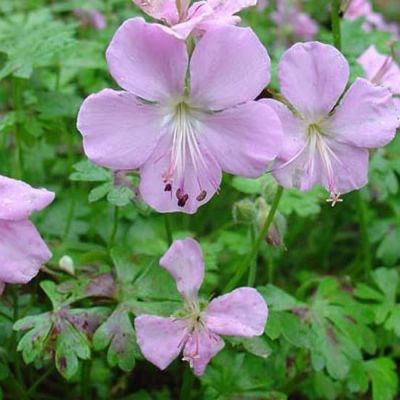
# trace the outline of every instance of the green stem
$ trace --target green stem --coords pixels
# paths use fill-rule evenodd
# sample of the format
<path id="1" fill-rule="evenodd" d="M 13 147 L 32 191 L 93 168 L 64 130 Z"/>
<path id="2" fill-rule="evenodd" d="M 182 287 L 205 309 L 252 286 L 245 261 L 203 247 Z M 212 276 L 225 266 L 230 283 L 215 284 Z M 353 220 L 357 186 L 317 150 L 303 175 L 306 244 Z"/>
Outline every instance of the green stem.
<path id="1" fill-rule="evenodd" d="M 168 244 L 168 246 L 171 246 L 173 242 L 173 238 L 172 231 L 171 223 L 169 214 L 165 214 L 164 216 L 165 228 L 166 236 Z"/>
<path id="2" fill-rule="evenodd" d="M 90 380 L 91 370 L 91 361 L 89 360 L 84 362 L 83 362 L 81 378 L 81 396 L 82 400 L 86 400 L 90 399 L 90 384 L 91 378 Z"/>
<path id="3" fill-rule="evenodd" d="M 194 377 L 193 373 L 189 367 L 185 366 L 180 394 L 180 400 L 190 400 L 192 396 L 191 397 L 193 383 L 194 381 Z"/>
<path id="4" fill-rule="evenodd" d="M 23 163 L 21 143 L 20 132 L 20 127 L 19 120 L 21 117 L 22 106 L 21 105 L 21 87 L 20 82 L 17 78 L 13 78 L 12 83 L 13 106 L 16 112 L 17 116 L 17 120 L 15 124 L 15 139 L 14 137 L 16 149 L 15 156 L 15 165 L 16 163 L 15 172 L 15 177 L 18 179 L 23 179 Z"/>
<path id="5" fill-rule="evenodd" d="M 21 368 L 19 355 L 17 349 L 18 341 L 17 332 L 13 330 L 11 337 L 11 350 L 13 353 L 13 358 L 16 376 L 22 387 L 24 386 L 22 373 Z M 17 288 L 13 285 L 11 288 L 11 292 L 13 300 L 13 318 L 14 324 L 19 318 L 19 302 Z"/>
<path id="6" fill-rule="evenodd" d="M 225 292 L 231 291 L 239 282 L 245 273 L 247 268 L 251 265 L 252 261 L 256 259 L 259 249 L 267 234 L 276 212 L 283 192 L 283 187 L 279 186 L 276 193 L 270 210 L 267 216 L 265 223 L 258 236 L 253 246 L 252 250 L 249 254 L 238 267 L 235 273 L 224 289 L 224 293 Z"/>
<path id="7" fill-rule="evenodd" d="M 108 247 L 110 249 L 113 247 L 116 235 L 118 229 L 119 213 L 119 207 L 115 206 L 114 210 L 113 219 L 113 225 L 111 233 L 109 240 Z"/>
<path id="8" fill-rule="evenodd" d="M 332 10 L 331 17 L 332 29 L 334 45 L 340 52 L 342 47 L 341 38 L 340 13 L 341 1 L 339 0 L 332 0 Z"/>
<path id="9" fill-rule="evenodd" d="M 358 210 L 361 235 L 361 242 L 364 264 L 365 262 L 365 272 L 366 278 L 368 278 L 372 268 L 371 250 L 368 229 L 368 221 L 367 208 L 363 197 L 362 196 L 362 192 L 359 191 L 357 194 L 358 199 L 357 206 Z"/>
<path id="10" fill-rule="evenodd" d="M 249 287 L 253 287 L 255 283 L 257 271 L 257 263 L 254 259 L 250 266 L 247 286 Z M 256 227 L 252 224 L 250 227 L 250 234 L 251 244 L 252 248 L 255 244 L 256 240 Z"/>

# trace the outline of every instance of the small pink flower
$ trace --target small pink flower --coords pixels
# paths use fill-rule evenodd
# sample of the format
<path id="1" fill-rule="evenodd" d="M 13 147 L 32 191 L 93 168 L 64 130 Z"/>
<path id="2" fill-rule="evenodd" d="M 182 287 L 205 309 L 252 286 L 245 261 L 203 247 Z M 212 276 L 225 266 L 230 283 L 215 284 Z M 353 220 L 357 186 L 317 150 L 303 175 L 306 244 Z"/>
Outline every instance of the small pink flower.
<path id="1" fill-rule="evenodd" d="M 270 61 L 267 53 L 251 29 L 227 26 L 214 29 L 203 36 L 194 49 L 190 62 L 185 43 L 164 31 L 159 25 L 146 23 L 139 17 L 124 23 L 116 33 L 107 51 L 107 60 L 113 77 L 125 91 L 104 90 L 87 98 L 82 105 L 78 118 L 78 128 L 83 136 L 86 155 L 95 163 L 116 170 L 132 170 L 140 167 L 141 180 L 139 190 L 144 200 L 159 212 L 181 211 L 193 214 L 199 206 L 210 200 L 219 187 L 222 171 L 254 178 L 264 172 L 269 161 L 273 160 L 280 150 L 282 134 L 279 120 L 275 112 L 268 106 L 252 100 L 264 89 L 270 78 Z"/>
<path id="2" fill-rule="evenodd" d="M 364 79 L 359 78 L 352 84 L 338 104 L 349 78 L 349 65 L 341 53 L 332 46 L 316 42 L 293 45 L 282 57 L 278 72 L 282 93 L 288 105 L 272 100 L 265 100 L 280 116 L 285 135 L 284 148 L 274 167 L 274 176 L 284 187 L 296 187 L 306 192 L 319 183 L 328 190 L 332 205 L 341 200 L 339 194 L 363 187 L 367 182 L 368 170 L 369 148 L 381 147 L 392 140 L 396 132 L 398 120 L 391 93 L 388 89 L 374 85 Z"/>
<path id="3" fill-rule="evenodd" d="M 381 14 L 374 12 L 369 0 L 352 0 L 349 5 L 343 17 L 351 21 L 362 17 L 365 18 L 365 22 L 362 28 L 366 31 L 370 31 L 376 29 L 386 32 L 392 33 L 394 37 L 399 37 L 399 31 L 398 27 L 396 23 L 390 23 L 385 20 Z"/>
<path id="4" fill-rule="evenodd" d="M 20 284 L 24 284 L 30 281 L 38 272 L 41 266 L 50 259 L 51 253 L 33 224 L 29 221 L 29 217 L 33 212 L 42 210 L 53 201 L 55 194 L 44 189 L 35 189 L 23 182 L 0 176 L 0 286 L 4 289 L 4 283 Z"/>
<path id="5" fill-rule="evenodd" d="M 292 0 L 277 0 L 277 11 L 271 14 L 271 17 L 281 31 L 286 35 L 292 36 L 299 39 L 306 40 L 312 40 L 319 31 L 318 25 L 310 16 L 305 13 L 301 12 L 296 3 Z"/>
<path id="6" fill-rule="evenodd" d="M 204 265 L 201 248 L 195 240 L 189 239 L 175 241 L 170 248 L 160 260 L 160 265 L 168 271 L 176 281 L 177 289 L 184 299 L 184 309 L 178 316 L 164 317 L 149 315 L 138 316 L 135 320 L 137 342 L 145 358 L 163 371 L 183 350 L 183 360 L 188 361 L 196 375 L 202 375 L 211 358 L 215 355 L 224 347 L 224 343 L 220 335 L 247 337 L 259 336 L 263 334 L 268 315 L 268 308 L 263 298 L 255 289 L 247 287 L 238 288 L 229 293 L 214 299 L 206 306 L 198 300 L 198 292 L 204 277 Z"/>
<path id="7" fill-rule="evenodd" d="M 87 26 L 92 27 L 98 30 L 106 29 L 107 24 L 106 20 L 103 14 L 99 11 L 95 9 L 84 9 L 78 8 L 73 11 L 73 13 L 80 21 L 83 26 Z"/>
<path id="8" fill-rule="evenodd" d="M 141 8 L 148 15 L 167 24 L 170 28 L 165 28 L 177 37 L 181 39 L 186 39 L 194 30 L 196 34 L 202 33 L 216 26 L 236 24 L 240 22 L 240 17 L 234 15 L 243 9 L 256 5 L 257 0 L 211 0 L 194 2 L 190 7 L 190 0 L 133 0 L 135 4 Z"/>

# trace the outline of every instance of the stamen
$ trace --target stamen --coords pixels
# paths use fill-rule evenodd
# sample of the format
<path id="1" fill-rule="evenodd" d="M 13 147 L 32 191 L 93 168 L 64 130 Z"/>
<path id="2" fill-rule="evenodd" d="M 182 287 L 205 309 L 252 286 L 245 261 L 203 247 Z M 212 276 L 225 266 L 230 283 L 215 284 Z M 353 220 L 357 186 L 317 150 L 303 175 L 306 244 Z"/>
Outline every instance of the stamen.
<path id="1" fill-rule="evenodd" d="M 377 71 L 375 75 L 371 80 L 371 82 L 377 85 L 381 85 L 383 82 L 387 73 L 389 72 L 393 64 L 393 60 L 391 56 L 387 56 L 385 60 L 378 71 Z"/>
<path id="2" fill-rule="evenodd" d="M 187 202 L 189 197 L 188 194 L 184 194 L 178 201 L 178 203 L 177 203 L 179 207 L 183 207 L 185 206 Z"/>
<path id="3" fill-rule="evenodd" d="M 206 198 L 207 194 L 208 193 L 204 190 L 202 190 L 198 196 L 197 195 L 196 200 L 200 202 L 201 201 L 202 201 Z"/>
<path id="4" fill-rule="evenodd" d="M 169 192 L 173 191 L 172 190 L 172 185 L 169 183 L 167 183 L 164 188 L 164 191 Z"/>

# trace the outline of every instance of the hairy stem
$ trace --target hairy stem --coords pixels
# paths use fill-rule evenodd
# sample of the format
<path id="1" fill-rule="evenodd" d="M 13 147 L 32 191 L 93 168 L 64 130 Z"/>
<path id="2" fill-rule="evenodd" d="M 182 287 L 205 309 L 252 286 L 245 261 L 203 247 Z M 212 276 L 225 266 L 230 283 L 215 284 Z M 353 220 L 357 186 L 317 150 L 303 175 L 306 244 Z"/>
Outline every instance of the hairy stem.
<path id="1" fill-rule="evenodd" d="M 170 216 L 169 214 L 165 214 L 164 217 L 165 227 L 166 237 L 168 245 L 169 246 L 171 246 L 173 241 L 172 230 L 170 218 Z"/>
<path id="2" fill-rule="evenodd" d="M 263 242 L 273 221 L 276 212 L 283 193 L 283 187 L 279 186 L 276 193 L 270 210 L 268 214 L 265 222 L 263 227 L 260 232 L 255 242 L 251 251 L 248 255 L 238 267 L 235 273 L 224 289 L 224 293 L 225 292 L 232 290 L 239 282 L 251 264 L 253 260 L 256 260 L 261 243 Z"/>
<path id="3" fill-rule="evenodd" d="M 332 6 L 331 20 L 334 45 L 340 52 L 341 50 L 342 45 L 341 40 L 341 34 L 340 17 L 340 13 L 341 1 L 339 0 L 332 0 L 331 4 Z"/>
<path id="4" fill-rule="evenodd" d="M 113 225 L 111 233 L 108 244 L 108 249 L 110 249 L 113 247 L 116 235 L 118 229 L 119 215 L 119 207 L 117 206 L 114 207 L 113 220 Z"/>

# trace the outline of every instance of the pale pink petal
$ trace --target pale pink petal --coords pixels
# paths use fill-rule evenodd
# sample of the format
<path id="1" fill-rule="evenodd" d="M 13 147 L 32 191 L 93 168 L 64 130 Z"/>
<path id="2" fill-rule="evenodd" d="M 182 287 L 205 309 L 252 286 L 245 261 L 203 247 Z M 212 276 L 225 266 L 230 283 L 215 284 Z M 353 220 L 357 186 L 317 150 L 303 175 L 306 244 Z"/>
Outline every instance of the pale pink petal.
<path id="1" fill-rule="evenodd" d="M 8 283 L 15 283 L 24 284 L 28 282 L 37 275 L 41 266 L 51 258 L 51 253 L 34 226 L 29 220 L 13 221 L 8 221 L 0 220 L 0 281 Z"/>
<path id="2" fill-rule="evenodd" d="M 262 335 L 264 331 L 268 316 L 268 308 L 266 302 L 256 289 L 248 287 L 242 287 L 224 295 L 216 298 L 210 302 L 202 318 L 207 328 L 212 331 L 220 335 L 250 337 Z"/>
<path id="3" fill-rule="evenodd" d="M 199 331 L 195 330 L 188 338 L 183 351 L 183 360 L 188 361 L 197 376 L 201 376 L 204 372 L 206 367 L 210 361 L 217 353 L 223 349 L 224 343 L 220 337 L 206 329 L 202 329 Z"/>
<path id="4" fill-rule="evenodd" d="M 347 19 L 352 20 L 356 19 L 360 17 L 364 17 L 369 15 L 372 13 L 372 9 L 371 5 L 368 0 L 350 0 L 350 4 L 349 4 L 344 16 Z"/>
<path id="5" fill-rule="evenodd" d="M 5 177 L 0 175 L 0 220 L 20 220 L 27 219 L 33 212 L 41 210 L 50 204 L 54 200 L 55 194 L 44 189 L 39 189 L 33 188 L 29 185 L 21 181 Z"/>
<path id="6" fill-rule="evenodd" d="M 251 29 L 232 26 L 223 26 L 208 31 L 200 40 L 195 48 L 190 62 L 191 91 L 190 96 L 194 104 L 208 109 L 219 110 L 254 99 L 264 88 L 270 80 L 270 60 L 267 52 L 257 37 Z"/>
<path id="7" fill-rule="evenodd" d="M 207 115 L 202 122 L 205 127 L 202 131 L 201 140 L 212 153 L 224 171 L 234 174 L 249 177 L 259 177 L 267 168 L 268 163 L 276 157 L 281 149 L 283 135 L 280 120 L 274 111 L 268 106 L 259 102 L 252 101 L 242 105 L 219 112 Z"/>
<path id="8" fill-rule="evenodd" d="M 298 118 L 289 110 L 287 106 L 280 102 L 270 99 L 262 99 L 258 101 L 266 104 L 273 109 L 280 119 L 283 134 L 282 145 L 278 158 L 284 161 L 287 161 L 303 148 L 306 142 L 306 134 L 307 126 L 305 122 L 299 118 Z"/>
<path id="9" fill-rule="evenodd" d="M 188 57 L 185 42 L 168 33 L 159 25 L 146 23 L 142 18 L 133 18 L 122 24 L 115 34 L 107 50 L 107 60 L 112 76 L 121 87 L 135 95 L 147 100 L 156 101 L 165 99 L 174 96 L 181 96 L 183 93 L 185 76 L 188 62 Z"/>
<path id="10" fill-rule="evenodd" d="M 144 357 L 152 363 L 162 370 L 168 367 L 173 360 L 178 356 L 182 349 L 186 332 L 186 324 L 181 320 L 170 317 L 170 318 L 148 315 L 142 315 L 135 318 L 134 322 L 136 334 L 137 343 Z"/>
<path id="11" fill-rule="evenodd" d="M 152 17 L 159 20 L 165 21 L 168 25 L 172 25 L 177 23 L 179 19 L 179 16 L 175 0 L 133 0 L 134 3 L 139 7 L 147 14 Z"/>
<path id="12" fill-rule="evenodd" d="M 336 139 L 356 146 L 370 148 L 380 147 L 387 144 L 394 138 L 399 122 L 395 105 L 391 94 L 389 90 L 383 87 L 375 86 L 365 79 L 358 78 L 346 93 L 338 107 L 331 118 L 327 119 L 321 126 L 323 132 Z"/>
<path id="13" fill-rule="evenodd" d="M 291 104 L 308 120 L 312 122 L 318 122 L 327 115 L 332 110 L 346 86 L 349 76 L 349 66 L 343 55 L 336 49 L 332 46 L 316 42 L 308 42 L 306 43 L 297 43 L 284 53 L 279 64 L 278 74 L 282 93 Z"/>
<path id="14" fill-rule="evenodd" d="M 160 260 L 160 265 L 168 271 L 173 277 L 175 279 L 178 291 L 187 299 L 196 299 L 198 291 L 204 278 L 204 262 L 201 248 L 198 242 L 190 238 L 187 238 L 183 240 L 175 240 L 171 246 Z"/>
<path id="15" fill-rule="evenodd" d="M 128 92 L 105 89 L 100 92 L 89 96 L 82 105 L 78 117 L 77 127 L 83 136 L 83 143 L 85 152 L 88 158 L 95 163 L 113 169 L 136 169 L 143 164 L 154 150 L 163 131 L 162 126 L 162 116 L 159 109 L 156 105 L 145 104 Z"/>
<path id="16" fill-rule="evenodd" d="M 362 67 L 366 78 L 373 83 L 387 87 L 395 94 L 400 94 L 400 67 L 395 62 L 391 56 L 380 54 L 376 49 L 374 45 L 371 45 L 357 60 Z"/>
<path id="17" fill-rule="evenodd" d="M 140 168 L 141 180 L 139 189 L 144 200 L 153 208 L 159 212 L 171 212 L 178 211 L 191 214 L 195 213 L 200 206 L 208 202 L 218 189 L 222 178 L 221 168 L 214 158 L 212 154 L 198 143 L 199 148 L 202 155 L 202 161 L 195 157 L 196 165 L 194 165 L 192 156 L 188 150 L 185 153 L 185 164 L 174 171 L 171 191 L 165 191 L 165 175 L 171 165 L 171 159 L 172 139 L 167 135 L 161 139 L 161 140 L 154 153 L 144 165 Z M 176 194 L 179 187 L 183 187 L 184 193 L 188 195 L 188 199 L 183 207 L 179 206 Z M 204 197 L 201 195 L 205 193 Z"/>
<path id="18" fill-rule="evenodd" d="M 208 0 L 208 4 L 214 11 L 217 17 L 227 16 L 231 16 L 237 13 L 246 8 L 254 6 L 257 4 L 257 0 Z"/>

